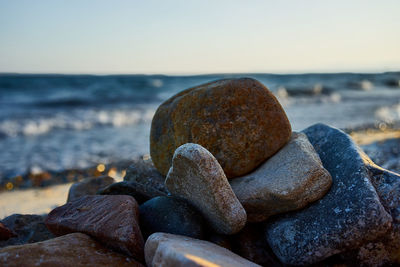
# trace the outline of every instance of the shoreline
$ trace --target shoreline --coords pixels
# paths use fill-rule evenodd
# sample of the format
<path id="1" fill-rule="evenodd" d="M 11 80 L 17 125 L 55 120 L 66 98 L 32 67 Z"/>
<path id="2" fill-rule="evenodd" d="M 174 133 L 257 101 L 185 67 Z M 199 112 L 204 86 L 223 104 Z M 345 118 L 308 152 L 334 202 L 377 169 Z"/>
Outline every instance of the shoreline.
<path id="1" fill-rule="evenodd" d="M 16 213 L 27 214 L 45 214 L 52 210 L 54 207 L 62 205 L 66 202 L 69 189 L 73 183 L 88 177 L 97 177 L 103 175 L 109 175 L 117 181 L 122 181 L 125 174 L 125 169 L 130 165 L 130 161 L 120 163 L 100 164 L 95 167 L 83 170 L 68 170 L 58 173 L 58 177 L 65 175 L 64 179 L 60 179 L 48 182 L 52 178 L 43 179 L 43 177 L 48 177 L 48 174 L 40 174 L 34 177 L 37 181 L 44 181 L 43 186 L 23 187 L 17 187 L 7 191 L 5 187 L 0 192 L 0 220 L 8 216 Z M 391 139 L 400 139 L 400 128 L 389 128 L 381 129 L 377 126 L 372 128 L 365 128 L 354 130 L 345 130 L 355 141 L 359 146 L 382 142 Z M 67 175 L 72 172 L 75 176 Z M 143 158 L 148 157 L 148 155 L 144 155 Z"/>

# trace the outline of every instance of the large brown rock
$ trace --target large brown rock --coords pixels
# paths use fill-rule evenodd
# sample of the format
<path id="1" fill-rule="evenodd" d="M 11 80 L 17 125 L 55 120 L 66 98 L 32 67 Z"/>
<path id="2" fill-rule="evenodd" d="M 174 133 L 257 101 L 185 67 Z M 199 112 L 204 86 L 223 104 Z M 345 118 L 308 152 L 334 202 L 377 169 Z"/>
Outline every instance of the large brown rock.
<path id="1" fill-rule="evenodd" d="M 262 84 L 256 80 L 248 78 L 219 80 L 185 90 L 170 98 L 159 107 L 154 116 L 151 127 L 150 146 L 150 153 L 155 166 L 163 175 L 167 174 L 172 162 L 173 153 L 179 146 L 188 143 L 196 143 L 201 145 L 211 152 L 217 159 L 228 178 L 244 175 L 277 152 L 289 140 L 291 133 L 291 126 L 283 109 L 272 93 Z"/>
<path id="2" fill-rule="evenodd" d="M 165 183 L 167 188 L 172 195 L 184 198 L 201 212 L 215 232 L 222 234 L 232 234 L 236 233 L 242 229 L 246 222 L 246 212 L 233 192 L 221 167 L 213 155 L 203 147 L 197 144 L 188 143 L 179 147 L 175 152 L 173 159 L 173 164 L 167 176 Z"/>
<path id="3" fill-rule="evenodd" d="M 57 208 L 50 212 L 46 220 L 46 225 L 53 234 L 58 235 L 62 235 L 75 232 L 80 232 L 85 233 L 93 237 L 100 242 L 109 247 L 127 254 L 141 260 L 143 259 L 143 253 L 144 241 L 139 226 L 139 215 L 138 204 L 131 196 L 121 195 L 97 195 L 95 196 L 85 196 Z"/>
<path id="4" fill-rule="evenodd" d="M 87 235 L 80 233 L 73 233 L 64 236 L 37 243 L 23 245 L 11 246 L 0 249 L 0 266 L 9 267 L 21 267 L 19 266 L 29 267 L 40 266 L 57 267 L 106 266 L 137 267 L 144 266 L 133 259 L 107 249 Z"/>
<path id="5" fill-rule="evenodd" d="M 209 267 L 213 266 L 250 267 L 260 266 L 237 255 L 226 249 L 209 242 L 182 236 L 164 233 L 155 233 L 148 238 L 145 247 L 145 255 L 146 263 L 149 267 L 164 266 L 174 266 L 178 267 L 182 266 L 199 266 Z"/>
<path id="6" fill-rule="evenodd" d="M 245 209 L 248 217 L 248 221 L 255 222 L 264 221 L 273 215 L 303 208 L 308 204 L 322 198 L 330 188 L 332 181 L 331 175 L 323 166 L 321 160 L 305 134 L 301 133 L 293 133 L 290 141 L 277 153 L 253 172 L 247 175 L 233 179 L 230 182 L 234 192 Z"/>

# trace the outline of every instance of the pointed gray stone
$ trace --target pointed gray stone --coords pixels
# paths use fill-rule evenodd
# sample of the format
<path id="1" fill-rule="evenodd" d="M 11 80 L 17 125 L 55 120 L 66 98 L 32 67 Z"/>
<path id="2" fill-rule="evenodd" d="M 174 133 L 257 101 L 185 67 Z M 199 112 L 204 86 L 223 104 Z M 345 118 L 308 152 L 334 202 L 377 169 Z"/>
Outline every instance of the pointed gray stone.
<path id="1" fill-rule="evenodd" d="M 242 229 L 246 222 L 246 212 L 233 192 L 225 175 L 223 170 L 217 160 L 208 150 L 197 144 L 188 143 L 177 148 L 174 154 L 173 159 L 172 166 L 169 171 L 165 183 L 167 188 L 172 195 L 184 198 L 201 212 L 205 218 L 217 233 L 224 234 L 232 234 L 236 233 Z"/>
<path id="2" fill-rule="evenodd" d="M 331 174 L 333 181 L 330 191 L 322 198 L 305 209 L 279 216 L 267 224 L 266 229 L 267 240 L 274 252 L 283 263 L 297 265 L 303 265 L 315 263 L 335 254 L 348 250 L 357 248 L 368 242 L 383 236 L 391 229 L 392 219 L 381 203 L 378 195 L 370 180 L 370 173 L 365 161 L 365 155 L 346 133 L 323 124 L 317 124 L 303 130 L 319 155 L 324 166 Z"/>

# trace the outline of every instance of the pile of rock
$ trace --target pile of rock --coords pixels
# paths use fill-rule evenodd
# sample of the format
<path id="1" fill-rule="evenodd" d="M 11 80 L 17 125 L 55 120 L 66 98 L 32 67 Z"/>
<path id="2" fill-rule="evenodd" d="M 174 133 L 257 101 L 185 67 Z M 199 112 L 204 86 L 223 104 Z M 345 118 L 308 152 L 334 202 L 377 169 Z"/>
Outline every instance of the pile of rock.
<path id="1" fill-rule="evenodd" d="M 330 266 L 336 264 L 351 264 L 373 266 L 400 264 L 400 176 L 375 165 L 343 131 L 321 124 L 314 125 L 299 133 L 293 132 L 285 113 L 277 100 L 265 86 L 252 78 L 217 81 L 185 90 L 163 103 L 154 115 L 151 131 L 151 160 L 134 161 L 123 182 L 116 183 L 108 177 L 88 179 L 71 187 L 68 202 L 50 212 L 45 221 L 47 234 L 42 239 L 21 241 L 22 233 L 17 233 L 7 217 L 0 226 L 0 244 L 0 262 L 1 266 L 85 266 L 89 265 L 110 266 L 222 266 L 260 266 L 309 265 Z"/>

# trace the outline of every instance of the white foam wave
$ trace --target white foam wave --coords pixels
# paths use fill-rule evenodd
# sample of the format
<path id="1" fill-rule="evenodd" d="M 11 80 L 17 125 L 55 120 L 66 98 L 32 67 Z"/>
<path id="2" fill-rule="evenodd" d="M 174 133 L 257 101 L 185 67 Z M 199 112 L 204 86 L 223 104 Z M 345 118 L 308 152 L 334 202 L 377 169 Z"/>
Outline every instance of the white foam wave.
<path id="1" fill-rule="evenodd" d="M 0 122 L 0 135 L 4 135 L 9 137 L 13 137 L 21 135 L 27 136 L 45 134 L 54 130 L 61 129 L 70 129 L 79 131 L 86 130 L 99 126 L 121 127 L 151 121 L 155 111 L 151 109 L 145 110 L 87 110 L 79 112 L 79 111 L 73 113 L 61 112 L 48 117 L 15 120 L 9 119 Z"/>
<path id="2" fill-rule="evenodd" d="M 394 123 L 400 121 L 400 103 L 392 106 L 387 106 L 379 108 L 375 113 L 376 117 L 386 123 Z"/>

